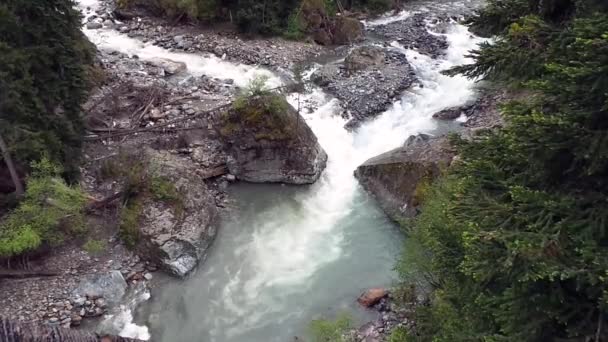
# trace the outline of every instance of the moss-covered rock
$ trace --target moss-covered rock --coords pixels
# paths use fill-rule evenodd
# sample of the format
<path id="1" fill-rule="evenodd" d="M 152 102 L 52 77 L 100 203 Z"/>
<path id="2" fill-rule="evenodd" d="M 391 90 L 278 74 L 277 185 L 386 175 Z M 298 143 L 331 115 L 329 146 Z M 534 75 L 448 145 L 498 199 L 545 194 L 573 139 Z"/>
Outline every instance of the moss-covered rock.
<path id="1" fill-rule="evenodd" d="M 454 153 L 445 137 L 435 138 L 422 134 L 410 137 L 403 146 L 370 159 L 356 169 L 355 175 L 363 187 L 375 197 L 385 212 L 394 220 L 400 222 L 407 218 L 412 217 L 418 212 L 418 208 L 424 199 L 425 190 L 428 186 L 444 169 L 448 167 L 454 157 Z"/>
<path id="2" fill-rule="evenodd" d="M 252 182 L 276 182 L 296 184 L 307 184 L 312 183 L 318 179 L 326 164 L 327 156 L 325 152 L 318 143 L 317 139 L 302 117 L 282 96 L 274 94 L 237 99 L 230 110 L 223 115 L 219 130 L 230 156 L 227 164 L 229 171 L 241 180 Z"/>
<path id="3" fill-rule="evenodd" d="M 196 164 L 192 163 L 190 158 L 163 151 L 158 151 L 147 148 L 142 150 L 132 151 L 121 151 L 116 157 L 106 160 L 100 169 L 100 178 L 120 185 L 123 201 L 119 217 L 119 234 L 124 244 L 133 249 L 144 259 L 152 261 L 164 268 L 170 274 L 182 277 L 192 271 L 205 256 L 207 250 L 215 238 L 217 227 L 217 210 L 213 196 L 207 188 Z"/>

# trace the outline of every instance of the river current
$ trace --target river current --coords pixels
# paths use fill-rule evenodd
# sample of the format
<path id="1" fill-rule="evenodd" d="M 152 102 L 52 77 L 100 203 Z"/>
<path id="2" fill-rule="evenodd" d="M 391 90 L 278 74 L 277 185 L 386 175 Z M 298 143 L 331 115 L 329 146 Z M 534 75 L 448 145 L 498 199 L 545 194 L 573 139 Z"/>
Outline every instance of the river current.
<path id="1" fill-rule="evenodd" d="M 307 326 L 312 319 L 333 316 L 340 312 L 347 312 L 359 323 L 373 318 L 373 314 L 358 307 L 355 300 L 364 289 L 376 286 L 389 286 L 397 279 L 393 268 L 404 238 L 395 224 L 386 218 L 373 199 L 362 190 L 353 175 L 355 168 L 369 158 L 399 146 L 412 134 L 436 132 L 440 127 L 431 115 L 442 109 L 463 104 L 474 97 L 473 82 L 464 78 L 443 76 L 439 71 L 468 62 L 465 55 L 481 41 L 469 33 L 465 27 L 454 22 L 448 25 L 445 35 L 449 43 L 446 57 L 436 60 L 393 43 L 392 48 L 406 55 L 422 84 L 409 90 L 384 113 L 352 133 L 344 129 L 345 120 L 340 117 L 337 100 L 315 88 L 298 100 L 316 103 L 317 110 L 302 114 L 329 156 L 327 168 L 316 184 L 300 187 L 273 185 L 236 184 L 229 189 L 236 206 L 224 219 L 217 238 L 206 260 L 193 275 L 184 281 L 168 278 L 161 278 L 151 293 L 136 294 L 132 304 L 148 299 L 135 310 L 127 304 L 120 314 L 108 318 L 121 335 L 164 342 L 200 341 L 213 342 L 257 342 L 290 341 L 296 336 L 305 336 Z M 243 86 L 260 73 L 269 76 L 272 85 L 280 85 L 280 77 L 265 69 L 232 63 L 213 56 L 171 52 L 139 41 L 112 30 L 85 30 L 86 36 L 100 48 L 138 55 L 142 60 L 158 57 L 185 62 L 191 74 L 230 79 Z M 365 23 L 375 25 L 406 19 L 412 12 L 404 12 Z M 96 9 L 98 0 L 80 0 L 80 7 Z M 469 6 L 467 1 L 443 3 L 448 7 Z M 436 7 L 419 5 L 416 11 L 433 11 Z M 298 98 L 294 96 L 288 99 L 297 106 Z"/>

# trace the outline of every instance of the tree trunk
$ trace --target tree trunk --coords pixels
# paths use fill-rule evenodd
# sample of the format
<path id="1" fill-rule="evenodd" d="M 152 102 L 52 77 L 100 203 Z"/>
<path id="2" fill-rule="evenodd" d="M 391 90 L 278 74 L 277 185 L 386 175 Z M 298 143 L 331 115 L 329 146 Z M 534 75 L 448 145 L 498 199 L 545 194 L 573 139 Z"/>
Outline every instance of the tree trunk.
<path id="1" fill-rule="evenodd" d="M 13 182 L 15 187 L 17 196 L 22 196 L 24 193 L 24 189 L 22 185 L 18 175 L 11 157 L 7 146 L 1 134 L 0 135 L 0 151 L 7 166 Z"/>

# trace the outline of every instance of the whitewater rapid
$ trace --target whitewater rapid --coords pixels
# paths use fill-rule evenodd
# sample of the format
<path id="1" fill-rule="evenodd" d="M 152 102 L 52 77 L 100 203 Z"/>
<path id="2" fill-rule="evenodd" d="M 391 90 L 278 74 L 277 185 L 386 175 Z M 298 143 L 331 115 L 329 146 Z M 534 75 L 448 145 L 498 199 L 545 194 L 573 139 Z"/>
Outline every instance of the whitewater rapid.
<path id="1" fill-rule="evenodd" d="M 436 60 L 393 43 L 392 48 L 406 56 L 420 80 L 420 85 L 409 90 L 384 113 L 351 133 L 344 129 L 345 120 L 339 114 L 339 102 L 316 87 L 309 94 L 289 96 L 288 100 L 297 108 L 302 103 L 314 103 L 315 111 L 302 114 L 329 156 L 327 167 L 317 184 L 297 190 L 274 187 L 245 189 L 242 197 L 263 203 L 251 210 L 243 207 L 244 216 L 221 228 L 227 230 L 216 244 L 208 261 L 191 280 L 169 286 L 152 301 L 143 321 L 152 325 L 159 335 L 154 338 L 160 341 L 187 341 L 199 338 L 213 342 L 240 341 L 280 341 L 302 329 L 289 326 L 309 320 L 313 311 L 323 307 L 330 297 L 310 294 L 325 291 L 338 294 L 339 289 L 329 288 L 318 275 L 327 275 L 326 279 L 331 279 L 330 274 L 353 268 L 360 263 L 355 258 L 370 258 L 365 254 L 376 252 L 348 249 L 361 244 L 352 233 L 365 231 L 365 239 L 374 239 L 374 233 L 368 231 L 378 227 L 359 227 L 363 221 L 366 225 L 382 225 L 391 229 L 391 225 L 366 198 L 353 175 L 355 168 L 369 158 L 399 146 L 411 135 L 437 131 L 437 123 L 431 115 L 442 109 L 463 104 L 474 96 L 473 83 L 462 77 L 448 77 L 441 74 L 442 70 L 469 62 L 464 56 L 482 40 L 470 35 L 465 26 L 451 22 L 445 35 L 449 43 L 446 57 Z M 235 84 L 243 86 L 258 75 L 267 75 L 271 86 L 281 85 L 281 78 L 267 69 L 232 63 L 214 56 L 171 52 L 126 36 L 114 30 L 84 30 L 85 34 L 101 49 L 116 50 L 146 60 L 159 57 L 184 62 L 191 74 L 234 80 Z M 108 319 L 118 321 L 123 336 L 148 339 L 151 333 L 147 326 L 133 323 L 133 306 L 128 306 Z M 404 11 L 394 16 L 387 16 L 365 24 L 378 25 L 407 18 L 412 13 Z M 359 272 L 373 273 L 385 259 L 362 263 Z M 343 279 L 361 284 L 342 284 L 358 291 L 363 280 L 347 272 Z M 390 244 L 396 234 L 387 239 L 368 243 L 379 251 Z M 81 0 L 80 7 L 95 10 L 98 5 L 97 0 Z M 278 328 L 285 326 L 285 332 L 264 335 L 261 330 Z M 276 192 L 276 195 L 254 196 L 251 191 Z M 349 260 L 349 266 L 340 267 L 341 260 Z M 234 231 L 247 226 L 246 233 Z M 146 300 L 150 296 L 139 296 L 139 300 Z M 161 327 L 164 323 L 175 328 Z M 389 264 L 385 273 L 391 273 Z"/>

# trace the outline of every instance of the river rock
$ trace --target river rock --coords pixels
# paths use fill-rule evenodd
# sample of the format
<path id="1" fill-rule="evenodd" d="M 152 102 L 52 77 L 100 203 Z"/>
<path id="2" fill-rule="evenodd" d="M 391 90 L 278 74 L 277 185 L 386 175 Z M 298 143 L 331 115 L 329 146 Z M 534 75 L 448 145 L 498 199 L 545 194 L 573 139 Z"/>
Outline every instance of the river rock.
<path id="1" fill-rule="evenodd" d="M 382 299 L 388 295 L 388 291 L 383 288 L 371 288 L 362 293 L 357 300 L 360 304 L 366 307 L 372 307 Z"/>
<path id="2" fill-rule="evenodd" d="M 91 30 L 95 29 L 99 29 L 103 27 L 102 23 L 95 21 L 91 21 L 86 24 L 86 28 Z"/>
<path id="3" fill-rule="evenodd" d="M 138 249 L 143 257 L 156 263 L 172 274 L 182 278 L 194 269 L 205 256 L 208 249 L 215 237 L 217 229 L 217 212 L 212 195 L 197 172 L 194 164 L 186 157 L 181 157 L 165 152 L 147 150 L 145 153 L 151 164 L 157 168 L 157 176 L 164 178 L 174 185 L 179 195 L 178 203 L 170 204 L 149 197 L 144 201 L 142 217 L 140 221 L 141 240 Z"/>
<path id="4" fill-rule="evenodd" d="M 151 65 L 163 69 L 166 74 L 171 75 L 177 74 L 186 70 L 187 68 L 185 63 L 164 58 L 160 58 L 156 57 L 158 58 L 153 58 L 148 61 Z"/>
<path id="5" fill-rule="evenodd" d="M 375 46 L 361 46 L 353 49 L 345 59 L 344 64 L 347 71 L 350 72 L 360 71 L 372 66 L 382 66 L 385 62 L 385 54 L 382 48 Z"/>
<path id="6" fill-rule="evenodd" d="M 463 114 L 466 109 L 462 107 L 450 107 L 433 114 L 433 118 L 435 118 L 441 120 L 454 120 L 458 118 Z"/>
<path id="7" fill-rule="evenodd" d="M 85 276 L 77 287 L 72 293 L 75 302 L 81 303 L 82 298 L 97 299 L 102 297 L 110 304 L 115 305 L 120 302 L 126 291 L 127 284 L 120 271 L 111 271 L 104 274 L 96 274 Z"/>
<path id="8" fill-rule="evenodd" d="M 315 135 L 300 115 L 283 97 L 276 95 L 268 95 L 262 97 L 249 99 L 247 103 L 231 109 L 223 116 L 220 133 L 225 143 L 229 156 L 227 164 L 229 173 L 244 181 L 260 183 L 272 183 L 309 184 L 315 182 L 320 176 L 326 165 L 327 155 L 319 144 Z"/>
<path id="9" fill-rule="evenodd" d="M 336 45 L 350 44 L 358 40 L 362 37 L 364 25 L 358 20 L 354 18 L 340 16 L 335 19 L 333 33 L 332 43 Z"/>
<path id="10" fill-rule="evenodd" d="M 355 176 L 364 188 L 375 197 L 384 211 L 394 220 L 401 221 L 405 218 L 416 215 L 422 198 L 424 187 L 438 176 L 442 170 L 449 166 L 455 154 L 445 137 L 435 138 L 422 134 L 408 138 L 403 146 L 370 159 L 356 169 Z"/>

